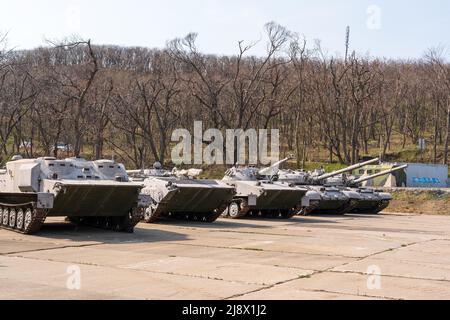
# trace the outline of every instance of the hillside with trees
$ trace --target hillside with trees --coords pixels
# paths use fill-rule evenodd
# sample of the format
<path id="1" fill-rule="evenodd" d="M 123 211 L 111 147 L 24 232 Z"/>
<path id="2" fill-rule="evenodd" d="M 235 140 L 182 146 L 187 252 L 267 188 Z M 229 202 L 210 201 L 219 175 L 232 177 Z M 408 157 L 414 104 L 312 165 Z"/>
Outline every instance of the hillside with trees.
<path id="1" fill-rule="evenodd" d="M 195 120 L 202 120 L 205 128 L 280 129 L 283 154 L 295 153 L 299 167 L 313 161 L 348 164 L 357 162 L 363 155 L 379 156 L 388 160 L 414 160 L 447 164 L 449 160 L 450 124 L 450 67 L 443 49 L 430 49 L 421 60 L 402 61 L 368 57 L 348 50 L 344 57 L 328 54 L 318 41 L 311 43 L 276 23 L 268 23 L 265 28 L 266 55 L 253 57 L 252 50 L 255 43 L 237 42 L 236 56 L 205 55 L 196 47 L 196 33 L 168 42 L 164 50 L 95 45 L 89 41 L 73 39 L 28 51 L 8 50 L 6 36 L 0 37 L 0 162 L 4 164 L 14 153 L 29 157 L 52 155 L 57 157 L 84 156 L 91 158 L 114 158 L 134 168 L 147 166 L 156 160 L 166 163 L 170 162 L 171 132 L 178 128 L 192 129 Z M 426 139 L 428 149 L 422 154 L 416 153 L 420 138 Z M 62 143 L 69 145 L 66 149 L 58 147 Z"/>

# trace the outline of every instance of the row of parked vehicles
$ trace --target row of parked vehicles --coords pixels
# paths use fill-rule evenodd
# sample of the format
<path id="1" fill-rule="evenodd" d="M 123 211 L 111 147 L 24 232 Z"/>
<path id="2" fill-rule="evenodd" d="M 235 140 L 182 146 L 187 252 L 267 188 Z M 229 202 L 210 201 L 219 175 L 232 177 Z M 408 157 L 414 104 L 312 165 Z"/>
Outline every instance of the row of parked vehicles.
<path id="1" fill-rule="evenodd" d="M 257 217 L 290 218 L 298 214 L 304 215 L 314 213 L 342 214 L 355 212 L 375 214 L 385 209 L 392 198 L 390 194 L 370 188 L 361 187 L 361 183 L 382 175 L 386 175 L 407 167 L 403 166 L 357 179 L 347 174 L 351 171 L 380 160 L 376 159 L 330 173 L 319 170 L 313 172 L 288 170 L 281 170 L 280 166 L 290 159 L 284 159 L 267 168 L 235 167 L 227 170 L 222 180 L 199 179 L 200 169 L 165 171 L 158 162 L 152 169 L 127 171 L 123 165 L 110 160 L 87 161 L 81 158 L 71 158 L 60 160 L 49 157 L 33 159 L 23 159 L 16 155 L 0 172 L 0 227 L 26 234 L 37 233 L 47 217 L 64 216 L 71 222 L 116 231 L 133 232 L 135 226 L 141 221 L 152 223 L 164 218 L 170 218 L 206 222 L 213 222 L 220 217 L 236 219 L 252 216 Z"/>

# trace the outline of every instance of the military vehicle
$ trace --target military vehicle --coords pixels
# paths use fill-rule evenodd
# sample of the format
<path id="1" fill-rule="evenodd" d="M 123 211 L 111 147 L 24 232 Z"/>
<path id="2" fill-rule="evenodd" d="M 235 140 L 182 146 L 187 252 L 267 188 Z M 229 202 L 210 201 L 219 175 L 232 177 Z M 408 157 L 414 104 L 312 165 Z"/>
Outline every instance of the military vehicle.
<path id="1" fill-rule="evenodd" d="M 305 199 L 302 203 L 300 214 L 304 215 L 316 213 L 335 214 L 341 215 L 352 210 L 357 206 L 361 196 L 353 190 L 347 190 L 328 184 L 327 180 L 335 176 L 338 176 L 372 163 L 380 161 L 378 159 L 371 160 L 329 173 L 325 173 L 323 169 L 316 170 L 313 172 L 309 172 L 301 170 L 280 170 L 278 173 L 278 181 L 290 183 L 300 186 L 308 190 Z"/>
<path id="2" fill-rule="evenodd" d="M 175 168 L 171 171 L 163 170 L 161 163 L 155 163 L 153 169 L 128 171 L 132 181 L 145 184 L 142 193 L 150 196 L 151 202 L 144 212 L 144 221 L 148 223 L 152 223 L 163 217 L 196 221 L 203 222 L 214 222 L 221 214 L 233 197 L 235 193 L 234 188 L 220 181 L 201 179 L 196 179 L 203 171 L 198 169 L 178 170 Z"/>
<path id="3" fill-rule="evenodd" d="M 294 216 L 300 210 L 301 202 L 307 191 L 306 189 L 293 186 L 288 183 L 276 181 L 279 165 L 289 160 L 289 157 L 278 162 L 267 168 L 260 169 L 253 167 L 249 167 L 237 168 L 236 166 L 226 171 L 225 176 L 222 181 L 236 188 L 236 194 L 233 200 L 229 204 L 222 216 L 226 218 L 238 219 L 247 216 L 262 216 L 267 217 L 290 218 Z"/>
<path id="4" fill-rule="evenodd" d="M 348 211 L 349 213 L 376 214 L 387 208 L 392 198 L 392 194 L 383 191 L 364 187 L 362 184 L 378 177 L 390 174 L 408 167 L 408 165 L 404 165 L 370 175 L 357 178 L 343 174 L 341 176 L 330 179 L 327 183 L 339 187 L 344 192 L 350 192 L 358 194 L 359 198 L 355 205 Z"/>
<path id="5" fill-rule="evenodd" d="M 279 181 L 293 184 L 306 189 L 307 191 L 299 211 L 299 215 L 306 215 L 314 213 L 343 214 L 352 206 L 351 202 L 347 195 L 338 188 L 329 186 L 310 184 L 309 179 L 310 173 L 306 172 L 289 170 L 281 170 L 279 174 Z"/>
<path id="6" fill-rule="evenodd" d="M 141 219 L 143 208 L 148 202 L 145 196 L 140 196 L 141 186 L 129 182 L 123 165 L 108 160 L 88 161 L 78 158 L 59 160 L 51 157 L 32 159 L 23 159 L 17 156 L 6 164 L 6 170 L 0 170 L 0 203 L 1 227 L 25 234 L 37 233 L 47 217 L 62 216 L 68 217 L 72 221 L 110 230 L 128 232 L 133 232 L 134 227 Z"/>

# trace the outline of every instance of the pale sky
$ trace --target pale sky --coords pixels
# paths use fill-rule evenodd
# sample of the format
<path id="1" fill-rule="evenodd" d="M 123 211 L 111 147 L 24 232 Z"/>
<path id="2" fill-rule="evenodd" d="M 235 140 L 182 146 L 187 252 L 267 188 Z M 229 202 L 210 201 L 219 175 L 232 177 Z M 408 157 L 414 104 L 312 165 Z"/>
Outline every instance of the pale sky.
<path id="1" fill-rule="evenodd" d="M 351 25 L 351 48 L 362 54 L 369 53 L 373 56 L 393 58 L 420 58 L 429 47 L 446 46 L 448 55 L 450 44 L 450 1 L 444 0 L 411 1 L 403 0 L 261 0 L 101 0 L 0 0 L 0 32 L 8 32 L 9 48 L 26 49 L 44 45 L 44 39 L 59 39 L 76 34 L 97 44 L 107 44 L 163 48 L 168 40 L 194 32 L 199 33 L 198 46 L 203 53 L 235 54 L 238 40 L 252 42 L 263 37 L 263 27 L 266 22 L 274 21 L 306 37 L 311 45 L 315 39 L 321 39 L 323 47 L 331 53 L 344 51 L 345 27 Z M 265 46 L 259 45 L 251 53 L 258 55 L 264 52 Z"/>

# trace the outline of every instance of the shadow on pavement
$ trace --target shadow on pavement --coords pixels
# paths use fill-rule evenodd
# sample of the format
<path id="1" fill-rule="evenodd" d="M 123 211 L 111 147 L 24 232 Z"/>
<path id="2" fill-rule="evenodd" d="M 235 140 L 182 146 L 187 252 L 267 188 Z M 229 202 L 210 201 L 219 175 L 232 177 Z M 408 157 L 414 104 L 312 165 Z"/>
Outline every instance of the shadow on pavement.
<path id="1" fill-rule="evenodd" d="M 316 213 L 318 214 L 311 214 L 307 216 L 297 216 L 293 218 L 300 223 L 305 224 L 335 224 L 339 223 L 344 220 L 363 219 L 372 219 L 379 218 L 379 215 L 359 214 L 350 214 L 340 215 L 326 214 L 322 214 Z"/>
<path id="2" fill-rule="evenodd" d="M 181 241 L 189 238 L 186 234 L 168 231 L 164 230 L 139 228 L 139 225 L 135 228 L 134 233 L 125 233 L 99 229 L 92 227 L 80 225 L 76 225 L 65 222 L 52 222 L 48 223 L 45 223 L 42 228 L 36 236 L 48 239 L 52 239 L 69 240 L 81 242 L 97 242 L 105 244 L 112 244 L 147 243 L 163 241 Z"/>
<path id="3" fill-rule="evenodd" d="M 380 218 L 381 216 L 381 214 L 368 214 L 354 213 L 350 213 L 352 214 L 347 214 L 343 217 L 353 218 L 364 219 L 371 219 Z"/>
<path id="4" fill-rule="evenodd" d="M 160 225 L 163 226 L 171 226 L 190 227 L 212 229 L 235 228 L 272 228 L 274 225 L 270 225 L 252 224 L 247 221 L 259 221 L 286 222 L 290 220 L 272 219 L 244 218 L 235 220 L 231 219 L 221 219 L 221 218 L 212 223 L 205 223 L 189 221 L 172 219 L 162 219 L 157 222 L 152 224 L 156 226 Z"/>
<path id="5" fill-rule="evenodd" d="M 298 216 L 293 218 L 294 223 L 295 222 L 297 222 L 300 224 L 321 224 L 319 223 L 328 224 L 332 223 L 330 224 L 338 223 L 338 221 L 327 219 L 315 219 L 312 217 L 322 217 L 326 218 L 326 216 L 321 215 L 318 215 L 314 216 Z M 331 217 L 333 216 L 329 216 L 327 217 Z"/>

